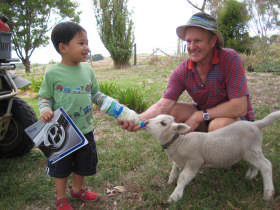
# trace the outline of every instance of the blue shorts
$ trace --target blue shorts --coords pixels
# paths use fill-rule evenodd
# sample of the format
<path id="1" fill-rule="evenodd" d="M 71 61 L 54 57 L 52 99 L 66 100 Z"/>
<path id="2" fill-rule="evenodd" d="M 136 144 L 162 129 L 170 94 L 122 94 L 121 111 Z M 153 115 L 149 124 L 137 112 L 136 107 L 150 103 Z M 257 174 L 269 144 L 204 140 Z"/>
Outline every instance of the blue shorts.
<path id="1" fill-rule="evenodd" d="M 48 163 L 48 166 L 46 170 L 49 175 L 53 177 L 59 178 L 63 178 L 67 177 L 73 172 L 79 175 L 84 176 L 89 176 L 95 174 L 98 160 L 95 140 L 94 139 L 94 135 L 93 131 L 85 135 L 86 139 L 88 140 L 88 144 L 76 151 L 55 163 L 53 164 Z"/>

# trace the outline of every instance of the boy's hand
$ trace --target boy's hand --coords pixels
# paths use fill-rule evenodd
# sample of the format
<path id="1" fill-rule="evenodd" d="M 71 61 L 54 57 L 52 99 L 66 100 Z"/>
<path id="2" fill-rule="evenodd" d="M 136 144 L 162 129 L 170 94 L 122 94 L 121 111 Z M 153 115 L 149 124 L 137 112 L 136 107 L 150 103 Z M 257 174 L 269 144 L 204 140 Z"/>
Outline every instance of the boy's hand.
<path id="1" fill-rule="evenodd" d="M 52 110 L 48 109 L 49 110 L 44 111 L 41 115 L 40 117 L 43 122 L 46 123 L 51 121 L 53 117 L 53 115 L 54 115 Z"/>
<path id="2" fill-rule="evenodd" d="M 140 129 L 141 129 L 141 125 L 135 125 L 134 121 L 132 120 L 130 121 L 126 120 L 124 121 L 118 120 L 118 125 L 122 126 L 122 130 L 123 129 L 130 131 L 133 131 L 131 132 L 136 131 Z"/>

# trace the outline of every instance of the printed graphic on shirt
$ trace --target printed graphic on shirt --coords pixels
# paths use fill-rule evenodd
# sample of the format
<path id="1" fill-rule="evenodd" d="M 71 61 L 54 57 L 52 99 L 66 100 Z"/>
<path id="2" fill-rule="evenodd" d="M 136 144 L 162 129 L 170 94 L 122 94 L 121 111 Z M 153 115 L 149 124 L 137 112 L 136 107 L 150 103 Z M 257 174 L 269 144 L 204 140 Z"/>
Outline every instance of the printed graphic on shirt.
<path id="1" fill-rule="evenodd" d="M 62 92 L 66 93 L 79 94 L 90 94 L 91 92 L 91 87 L 90 85 L 82 86 L 77 87 L 72 90 L 72 89 L 68 87 L 64 87 L 61 85 L 57 85 L 56 88 L 56 90 Z"/>
<path id="2" fill-rule="evenodd" d="M 72 119 L 77 118 L 78 118 L 82 116 L 85 116 L 90 113 L 92 109 L 91 100 L 91 86 L 89 85 L 73 87 L 66 87 L 60 84 L 57 84 L 55 90 L 56 99 L 58 103 L 59 104 L 66 104 L 66 108 L 67 110 L 67 106 L 72 108 L 72 113 L 68 113 Z M 75 110 L 73 110 L 73 107 L 75 107 Z"/>

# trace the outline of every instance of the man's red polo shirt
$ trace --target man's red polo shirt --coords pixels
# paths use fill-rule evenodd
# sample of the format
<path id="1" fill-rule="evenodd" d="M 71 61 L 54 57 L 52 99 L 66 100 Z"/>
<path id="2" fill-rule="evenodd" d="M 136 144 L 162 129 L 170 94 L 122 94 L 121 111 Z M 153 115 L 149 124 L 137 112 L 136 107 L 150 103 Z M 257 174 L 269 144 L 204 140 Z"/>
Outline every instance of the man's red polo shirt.
<path id="1" fill-rule="evenodd" d="M 184 90 L 186 90 L 201 110 L 209 109 L 229 100 L 235 98 L 243 96 L 247 96 L 248 104 L 248 111 L 246 117 L 249 121 L 254 120 L 254 112 L 250 102 L 244 65 L 238 53 L 232 49 L 223 48 L 221 49 L 215 49 L 213 54 L 212 65 L 208 73 L 206 82 L 202 83 L 194 64 L 190 58 L 180 64 L 173 72 L 169 79 L 168 85 L 162 97 L 165 98 L 177 101 Z"/>

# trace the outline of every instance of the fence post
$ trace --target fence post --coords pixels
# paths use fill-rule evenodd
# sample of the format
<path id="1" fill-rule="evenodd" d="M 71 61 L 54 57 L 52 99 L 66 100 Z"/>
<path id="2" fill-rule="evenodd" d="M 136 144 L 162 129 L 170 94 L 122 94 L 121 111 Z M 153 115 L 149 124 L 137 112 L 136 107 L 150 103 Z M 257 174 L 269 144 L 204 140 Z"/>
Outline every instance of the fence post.
<path id="1" fill-rule="evenodd" d="M 134 45 L 134 65 L 138 64 L 137 63 L 137 59 L 136 48 L 136 42 Z"/>

